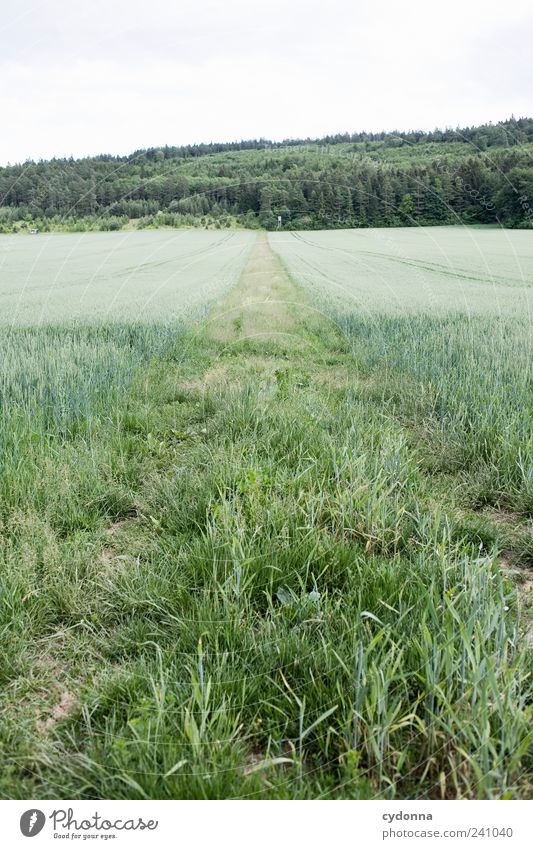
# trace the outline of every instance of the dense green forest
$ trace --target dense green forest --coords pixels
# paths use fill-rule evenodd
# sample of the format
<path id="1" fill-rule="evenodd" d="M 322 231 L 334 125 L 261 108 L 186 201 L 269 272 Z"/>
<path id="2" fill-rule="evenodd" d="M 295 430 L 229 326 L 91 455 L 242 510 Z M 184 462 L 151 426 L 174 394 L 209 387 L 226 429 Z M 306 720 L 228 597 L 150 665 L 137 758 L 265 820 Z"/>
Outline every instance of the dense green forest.
<path id="1" fill-rule="evenodd" d="M 124 157 L 105 155 L 88 158 L 30 162 L 0 168 L 0 232 L 17 232 L 31 229 L 83 231 L 162 226 L 245 227 L 276 228 L 281 215 L 283 228 L 292 229 L 468 223 L 499 224 L 514 227 L 533 227 L 533 118 L 512 119 L 496 125 L 430 132 L 341 134 L 318 139 L 302 139 L 273 143 L 264 139 L 248 141 L 141 150 Z"/>

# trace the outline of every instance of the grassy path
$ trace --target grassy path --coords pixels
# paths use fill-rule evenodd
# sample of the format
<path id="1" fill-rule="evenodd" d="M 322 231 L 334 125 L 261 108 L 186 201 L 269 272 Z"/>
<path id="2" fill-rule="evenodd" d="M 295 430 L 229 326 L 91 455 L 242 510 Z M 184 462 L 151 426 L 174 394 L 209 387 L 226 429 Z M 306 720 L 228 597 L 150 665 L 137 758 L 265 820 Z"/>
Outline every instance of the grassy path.
<path id="1" fill-rule="evenodd" d="M 179 338 L 175 348 L 146 367 L 117 409 L 95 429 L 91 440 L 80 438 L 60 449 L 53 468 L 61 468 L 63 514 L 46 503 L 20 514 L 10 537 L 6 589 L 10 610 L 2 702 L 3 796 L 40 798 L 401 797 L 491 797 L 527 795 L 531 771 L 531 712 L 526 663 L 516 636 L 516 593 L 496 562 L 448 516 L 408 434 L 379 400 L 379 375 L 358 380 L 351 352 L 337 329 L 306 302 L 261 233 L 237 288 L 207 319 Z"/>

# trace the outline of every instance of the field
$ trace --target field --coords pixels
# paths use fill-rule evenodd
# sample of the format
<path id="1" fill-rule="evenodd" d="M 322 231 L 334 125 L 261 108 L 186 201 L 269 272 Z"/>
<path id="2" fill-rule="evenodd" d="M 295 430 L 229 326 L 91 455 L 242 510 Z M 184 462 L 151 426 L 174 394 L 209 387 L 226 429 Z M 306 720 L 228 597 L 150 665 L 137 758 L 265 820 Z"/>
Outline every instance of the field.
<path id="1" fill-rule="evenodd" d="M 0 321 L 2 325 L 39 325 L 69 321 L 125 321 L 136 324 L 148 321 L 169 322 L 205 309 L 213 299 L 221 296 L 237 280 L 246 258 L 246 252 L 253 242 L 253 235 L 245 232 L 173 231 L 164 232 L 122 233 L 43 234 L 37 238 L 24 239 L 13 236 L 0 239 Z"/>
<path id="2" fill-rule="evenodd" d="M 402 316 L 424 313 L 435 315 L 453 312 L 474 315 L 530 317 L 533 307 L 533 241 L 527 231 L 508 231 L 487 227 L 440 227 L 410 228 L 385 228 L 307 233 L 278 233 L 271 236 L 272 246 L 281 253 L 292 275 L 303 287 L 315 290 L 319 298 L 335 299 L 335 313 L 362 315 L 372 321 L 384 314 Z"/>
<path id="3" fill-rule="evenodd" d="M 1 366 L 0 617 L 3 651 L 0 663 L 0 795 L 9 798 L 530 798 L 532 789 L 531 590 L 533 493 L 532 324 L 533 245 L 527 232 L 479 227 L 269 233 L 212 231 L 131 232 L 0 237 Z"/>

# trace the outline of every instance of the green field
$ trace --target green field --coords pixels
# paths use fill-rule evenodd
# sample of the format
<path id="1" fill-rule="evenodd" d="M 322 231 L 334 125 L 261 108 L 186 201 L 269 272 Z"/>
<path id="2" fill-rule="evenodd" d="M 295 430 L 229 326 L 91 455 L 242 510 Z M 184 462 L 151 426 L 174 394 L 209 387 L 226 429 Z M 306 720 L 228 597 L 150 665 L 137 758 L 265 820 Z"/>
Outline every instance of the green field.
<path id="1" fill-rule="evenodd" d="M 167 322 L 199 314 L 213 299 L 221 297 L 238 278 L 254 236 L 245 232 L 172 231 L 163 231 L 113 233 L 43 234 L 29 238 L 13 236 L 0 238 L 0 325 L 37 325 L 76 321 L 129 321 L 137 324 L 148 321 Z"/>
<path id="2" fill-rule="evenodd" d="M 408 227 L 301 233 L 276 233 L 270 237 L 273 248 L 280 252 L 292 276 L 302 287 L 314 290 L 318 299 L 334 300 L 336 313 L 347 315 L 356 313 L 372 321 L 376 315 L 448 314 L 452 312 L 474 315 L 529 317 L 533 309 L 533 240 L 527 231 L 498 230 L 492 227 L 437 227 L 415 228 Z"/>
<path id="3" fill-rule="evenodd" d="M 528 232 L 480 228 L 432 227 L 256 234 L 245 231 L 157 231 L 0 237 L 1 346 L 0 625 L 4 645 L 0 666 L 0 795 L 7 798 L 530 798 L 532 785 L 533 397 L 531 391 L 533 244 Z"/>

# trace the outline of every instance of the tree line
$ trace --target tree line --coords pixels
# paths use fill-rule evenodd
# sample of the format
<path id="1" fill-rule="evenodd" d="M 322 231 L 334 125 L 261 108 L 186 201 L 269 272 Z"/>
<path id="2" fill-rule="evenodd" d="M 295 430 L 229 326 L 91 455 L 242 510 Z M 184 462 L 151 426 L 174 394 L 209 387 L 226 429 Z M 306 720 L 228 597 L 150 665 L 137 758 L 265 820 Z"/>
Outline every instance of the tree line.
<path id="1" fill-rule="evenodd" d="M 238 226 L 275 228 L 281 215 L 282 227 L 298 229 L 472 223 L 533 227 L 533 119 L 522 118 L 478 127 L 431 132 L 341 134 L 320 139 L 287 140 L 279 143 L 261 140 L 140 150 L 126 157 L 109 156 L 30 162 L 0 168 L 0 232 L 14 232 L 31 228 L 75 230 L 162 226 Z"/>

